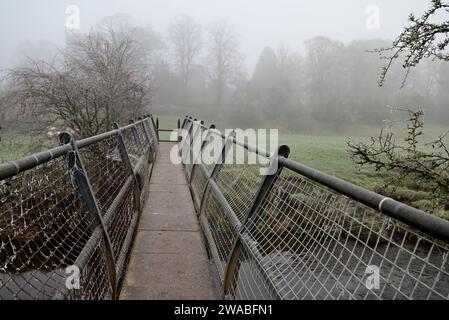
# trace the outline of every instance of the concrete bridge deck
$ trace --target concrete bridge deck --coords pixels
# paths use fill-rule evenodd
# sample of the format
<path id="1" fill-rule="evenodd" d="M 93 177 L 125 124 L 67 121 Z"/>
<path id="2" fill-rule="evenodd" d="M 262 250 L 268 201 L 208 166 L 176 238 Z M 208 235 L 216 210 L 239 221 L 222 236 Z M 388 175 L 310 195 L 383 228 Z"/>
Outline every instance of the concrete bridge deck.
<path id="1" fill-rule="evenodd" d="M 172 164 L 169 157 L 172 143 L 161 143 L 150 184 L 150 193 L 141 217 L 132 251 L 129 265 L 123 287 L 121 292 L 120 299 L 190 299 L 197 300 L 219 299 L 220 295 L 213 276 L 202 237 L 199 223 L 197 219 L 188 185 L 181 165 Z"/>

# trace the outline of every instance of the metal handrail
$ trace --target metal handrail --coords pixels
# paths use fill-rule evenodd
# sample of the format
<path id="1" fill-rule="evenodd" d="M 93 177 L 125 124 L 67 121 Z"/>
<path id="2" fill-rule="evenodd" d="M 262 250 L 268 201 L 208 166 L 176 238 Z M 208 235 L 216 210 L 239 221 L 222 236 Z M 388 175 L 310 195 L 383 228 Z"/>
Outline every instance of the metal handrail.
<path id="1" fill-rule="evenodd" d="M 64 145 L 33 154 L 17 160 L 1 164 L 0 165 L 0 180 L 6 179 L 25 171 L 31 169 L 60 157 L 70 151 L 70 146 Z M 132 128 L 146 120 L 141 120 L 137 122 L 117 129 L 91 137 L 76 141 L 76 146 L 79 148 L 83 148 L 111 137 L 130 128 Z"/>
<path id="2" fill-rule="evenodd" d="M 278 159 L 280 165 L 338 192 L 362 203 L 373 209 L 380 211 L 382 213 L 414 227 L 420 231 L 427 233 L 442 241 L 449 243 L 449 221 L 410 206 L 348 182 L 304 165 L 298 162 L 279 156 Z M 269 152 L 249 143 L 245 143 L 237 140 L 237 138 L 233 138 L 234 143 L 256 154 L 269 158 L 273 155 Z M 211 132 L 221 136 L 224 140 L 227 137 L 215 128 Z M 186 120 L 194 122 L 187 115 Z M 203 125 L 206 130 L 208 128 Z"/>

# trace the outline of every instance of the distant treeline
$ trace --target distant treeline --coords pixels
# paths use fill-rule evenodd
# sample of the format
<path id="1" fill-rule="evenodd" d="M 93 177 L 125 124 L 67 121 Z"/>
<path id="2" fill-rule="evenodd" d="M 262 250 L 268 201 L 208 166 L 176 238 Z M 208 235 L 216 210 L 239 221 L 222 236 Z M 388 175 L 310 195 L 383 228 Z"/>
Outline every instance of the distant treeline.
<path id="1" fill-rule="evenodd" d="M 411 71 L 404 83 L 405 72 L 400 63 L 393 65 L 383 86 L 378 85 L 382 68 L 387 62 L 372 50 L 391 46 L 391 41 L 376 39 L 353 41 L 347 44 L 324 37 L 316 37 L 305 42 L 302 52 L 295 52 L 284 46 L 264 48 L 254 70 L 248 71 L 240 49 L 240 38 L 238 32 L 224 20 L 203 27 L 187 16 L 178 16 L 164 33 L 160 33 L 151 27 L 136 25 L 130 17 L 121 14 L 104 19 L 116 29 L 129 31 L 133 57 L 127 58 L 136 65 L 142 65 L 141 71 L 135 70 L 133 74 L 145 73 L 150 81 L 151 94 L 145 92 L 145 96 L 157 112 L 176 113 L 179 117 L 190 113 L 228 125 L 244 127 L 275 126 L 285 130 L 300 131 L 316 130 L 321 128 L 335 130 L 354 124 L 378 124 L 389 118 L 391 110 L 388 106 L 424 110 L 428 121 L 446 124 L 449 119 L 449 64 L 433 61 L 425 61 Z M 49 44 L 40 43 L 21 47 L 28 57 L 52 57 Z M 112 93 L 94 101 L 103 103 L 106 110 L 117 108 L 116 92 L 108 79 L 115 79 L 108 76 L 104 82 Z M 4 103 L 0 111 L 0 117 L 10 118 L 23 109 L 21 103 L 6 108 Z M 132 87 L 133 91 L 123 105 L 141 95 L 140 89 Z M 101 63 L 93 65 L 106 75 L 111 72 L 111 68 L 101 70 Z M 119 57 L 112 55 L 110 60 L 104 60 L 112 66 Z M 96 81 L 97 77 L 89 77 L 89 81 Z M 139 100 L 139 108 L 144 102 Z M 134 110 L 137 114 L 143 111 Z"/>

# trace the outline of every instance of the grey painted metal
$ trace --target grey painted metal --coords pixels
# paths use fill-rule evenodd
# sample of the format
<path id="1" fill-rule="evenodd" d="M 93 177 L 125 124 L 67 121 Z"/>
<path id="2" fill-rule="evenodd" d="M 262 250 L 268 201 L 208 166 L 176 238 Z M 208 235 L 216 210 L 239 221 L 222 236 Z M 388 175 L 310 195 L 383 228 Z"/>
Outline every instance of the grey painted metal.
<path id="1" fill-rule="evenodd" d="M 273 154 L 266 150 L 257 146 L 250 144 L 250 143 L 238 140 L 236 135 L 233 142 L 237 145 L 242 147 L 247 150 L 256 154 L 257 155 L 262 156 L 266 158 L 270 158 L 274 155 Z M 217 130 L 212 131 L 218 135 L 222 137 L 223 139 L 227 139 L 226 138 L 225 134 Z M 187 121 L 192 121 L 191 119 L 187 119 Z M 205 130 L 208 127 L 204 127 Z"/>
<path id="2" fill-rule="evenodd" d="M 139 121 L 141 125 L 142 131 L 144 134 L 146 140 L 149 146 L 151 147 L 151 142 L 150 137 L 145 126 L 143 120 L 142 122 L 142 118 L 139 118 Z"/>
<path id="3" fill-rule="evenodd" d="M 0 164 L 0 180 L 8 178 L 47 162 L 65 155 L 70 149 L 69 145 L 64 145 L 30 155 L 21 159 L 2 164 Z M 83 148 L 106 139 L 117 134 L 118 133 L 114 130 L 99 135 L 76 141 L 76 146 L 79 148 Z M 135 123 L 135 124 L 122 127 L 118 129 L 120 132 L 131 128 L 140 122 Z"/>
<path id="4" fill-rule="evenodd" d="M 140 198 L 140 194 L 141 190 L 140 191 L 139 181 L 133 168 L 130 160 L 128 151 L 123 138 L 122 131 L 118 130 L 119 126 L 118 123 L 113 123 L 113 128 L 117 130 L 116 138 L 120 156 L 123 162 L 127 168 L 129 173 L 129 175 L 134 177 L 135 186 L 134 191 L 134 204 L 139 211 L 141 210 Z"/>
<path id="5" fill-rule="evenodd" d="M 279 165 L 284 166 L 295 172 L 345 195 L 387 215 L 412 226 L 419 230 L 424 232 L 448 243 L 449 243 L 449 221 L 443 219 L 425 212 L 409 206 L 361 187 L 329 175 L 281 156 L 279 159 Z M 268 157 L 272 155 L 269 152 L 251 144 L 238 141 L 235 137 L 234 143 L 243 147 L 249 151 L 255 152 L 260 155 Z"/>
<path id="6" fill-rule="evenodd" d="M 143 143 L 140 138 L 140 136 L 138 133 L 136 126 L 133 126 L 131 129 L 133 137 L 133 139 L 136 145 L 137 146 L 140 153 L 140 155 L 142 155 L 144 154 L 144 150 Z M 129 120 L 129 124 L 131 125 L 135 123 L 134 122 L 133 120 Z"/>
<path id="7" fill-rule="evenodd" d="M 449 243 L 449 221 L 443 219 L 412 207 L 387 197 L 381 195 L 319 171 L 291 160 L 284 157 L 279 157 L 279 164 L 310 179 L 345 195 L 387 215 L 412 226 L 419 230 L 446 242 Z"/>
<path id="8" fill-rule="evenodd" d="M 228 294 L 231 289 L 234 285 L 234 277 L 238 272 L 238 264 L 241 255 L 242 239 L 242 233 L 247 232 L 251 233 L 253 228 L 255 227 L 262 213 L 263 208 L 262 205 L 265 202 L 281 172 L 283 167 L 279 165 L 278 157 L 282 157 L 287 158 L 290 153 L 290 147 L 283 145 L 278 148 L 275 158 L 271 159 L 270 172 L 275 172 L 270 175 L 265 175 L 257 192 L 253 202 L 247 215 L 246 220 L 242 225 L 234 242 L 233 247 L 229 256 L 224 277 L 224 286 L 225 294 Z M 280 298 L 275 288 L 271 287 L 272 291 L 276 294 L 278 299 Z M 267 284 L 271 284 L 270 278 L 266 277 Z"/>
<path id="9" fill-rule="evenodd" d="M 81 198 L 88 212 L 91 216 L 96 226 L 100 226 L 105 245 L 105 252 L 110 280 L 114 299 L 118 298 L 117 275 L 117 270 L 112 247 L 112 243 L 97 202 L 88 177 L 87 177 L 83 162 L 79 156 L 79 152 L 73 138 L 69 133 L 63 132 L 58 136 L 58 140 L 61 145 L 70 145 L 71 150 L 67 154 L 67 161 L 68 169 L 74 183 L 75 187 Z"/>
<path id="10" fill-rule="evenodd" d="M 193 183 L 192 182 L 196 167 L 197 167 L 198 163 L 198 161 L 201 162 L 202 156 L 202 152 L 206 144 L 210 134 L 210 131 L 216 128 L 214 124 L 211 124 L 203 140 L 202 141 L 200 149 L 199 160 L 197 159 L 194 161 L 190 177 L 189 184 Z"/>
<path id="11" fill-rule="evenodd" d="M 227 139 L 226 139 L 220 154 L 209 177 L 208 178 L 205 186 L 202 193 L 199 211 L 200 215 L 202 213 L 206 196 L 206 194 L 211 183 L 216 177 L 222 168 L 225 163 L 226 157 L 228 152 L 232 146 L 234 137 L 235 137 L 235 131 L 232 131 Z"/>
<path id="12" fill-rule="evenodd" d="M 158 129 L 158 127 L 155 122 L 154 119 L 153 115 L 149 115 L 150 120 L 151 119 L 153 126 L 154 129 L 156 134 L 157 141 L 160 142 L 159 134 Z"/>

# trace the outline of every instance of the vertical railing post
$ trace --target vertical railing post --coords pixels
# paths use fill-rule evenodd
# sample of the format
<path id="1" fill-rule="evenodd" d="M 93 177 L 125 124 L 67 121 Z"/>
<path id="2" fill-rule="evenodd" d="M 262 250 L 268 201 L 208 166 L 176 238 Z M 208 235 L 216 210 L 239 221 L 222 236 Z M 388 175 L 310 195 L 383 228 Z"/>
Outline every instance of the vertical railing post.
<path id="1" fill-rule="evenodd" d="M 156 124 L 154 120 L 153 115 L 151 115 L 149 116 L 152 122 L 154 130 L 155 130 L 155 132 L 158 144 L 160 142 L 159 135 L 158 126 L 156 126 Z"/>
<path id="2" fill-rule="evenodd" d="M 140 155 L 142 155 L 144 154 L 144 150 L 143 145 L 137 130 L 136 125 L 133 125 L 131 129 L 134 141 L 136 145 L 137 146 L 140 153 Z M 133 120 L 129 120 L 129 124 L 133 124 L 134 122 Z"/>
<path id="3" fill-rule="evenodd" d="M 117 283 L 117 271 L 113 249 L 110 237 L 100 211 L 98 204 L 83 163 L 79 155 L 79 151 L 73 138 L 69 133 L 64 132 L 59 134 L 58 139 L 60 145 L 70 144 L 71 148 L 67 155 L 67 163 L 69 172 L 76 189 L 88 213 L 94 221 L 96 228 L 98 225 L 101 229 L 105 245 L 105 252 L 110 283 L 111 283 L 113 299 L 117 299 L 118 290 Z"/>
<path id="4" fill-rule="evenodd" d="M 198 119 L 196 118 L 195 117 L 192 123 L 192 126 L 190 127 L 189 134 L 189 151 L 188 155 L 190 163 L 191 163 L 194 161 L 192 160 L 193 156 L 192 152 L 194 141 L 194 136 L 193 136 L 195 125 L 197 125 L 197 123 Z M 195 134 L 195 136 L 197 132 L 196 130 Z"/>
<path id="5" fill-rule="evenodd" d="M 148 133 L 144 123 L 144 121 L 140 116 L 139 119 L 139 123 L 142 129 L 143 134 L 144 134 L 145 139 L 150 147 L 151 147 L 151 142 L 150 138 L 149 133 Z"/>
<path id="6" fill-rule="evenodd" d="M 182 151 L 182 155 L 183 165 L 187 164 L 187 161 L 189 157 L 190 159 L 191 148 L 193 139 L 192 134 L 193 128 L 197 120 L 196 118 L 194 119 L 189 119 L 190 125 L 187 131 L 188 131 L 186 139 L 183 140 L 181 151 Z"/>
<path id="7" fill-rule="evenodd" d="M 196 131 L 193 135 L 191 142 L 189 157 L 189 160 L 192 165 L 192 171 L 194 166 L 195 160 L 194 154 L 195 150 L 194 150 L 196 145 L 195 144 L 197 140 L 196 140 L 199 134 L 200 136 L 200 140 L 202 135 L 204 122 L 202 121 L 201 121 L 196 125 L 198 125 L 198 129 Z"/>
<path id="8" fill-rule="evenodd" d="M 182 125 L 179 127 L 182 129 L 184 129 L 185 125 L 189 118 L 190 117 L 186 115 L 184 119 L 183 120 Z"/>
<path id="9" fill-rule="evenodd" d="M 183 132 L 182 133 L 186 132 L 184 131 L 190 132 L 190 128 L 193 124 L 192 119 L 193 118 L 189 117 L 185 119 L 185 122 L 182 127 Z M 182 147 L 183 149 L 187 142 L 185 141 L 188 139 L 183 139 L 185 140 L 181 140 L 181 149 Z M 187 136 L 186 138 L 188 138 Z"/>
<path id="10" fill-rule="evenodd" d="M 210 131 L 215 129 L 215 125 L 213 124 L 211 124 L 201 144 L 198 157 L 200 158 L 194 159 L 190 177 L 189 181 L 189 185 L 193 184 L 192 183 L 195 170 L 198 164 L 198 162 L 202 163 L 202 152 L 207 142 L 208 138 L 210 134 Z M 202 132 L 200 130 L 201 134 L 202 136 Z"/>
<path id="11" fill-rule="evenodd" d="M 112 128 L 117 131 L 116 137 L 117 141 L 117 144 L 120 156 L 128 171 L 128 173 L 134 177 L 135 184 L 134 193 L 134 205 L 136 209 L 140 212 L 141 211 L 140 196 L 140 185 L 139 180 L 134 172 L 125 143 L 123 137 L 122 133 L 119 127 L 118 123 L 113 123 Z"/>
<path id="12" fill-rule="evenodd" d="M 181 128 L 181 123 L 179 118 L 178 117 L 177 124 L 177 134 L 176 141 L 179 142 L 179 135 Z"/>
<path id="13" fill-rule="evenodd" d="M 242 247 L 242 242 L 241 238 L 244 231 L 250 234 L 253 232 L 256 227 L 263 210 L 262 204 L 266 201 L 274 185 L 282 171 L 283 167 L 280 165 L 278 160 L 280 156 L 288 158 L 290 151 L 288 146 L 283 145 L 278 148 L 276 153 L 271 160 L 269 171 L 270 175 L 265 175 L 255 197 L 246 219 L 238 233 L 235 239 L 232 250 L 229 256 L 224 276 L 224 290 L 226 295 L 234 285 L 233 276 L 238 273 L 238 268 Z M 277 295 L 276 289 L 274 293 Z"/>
<path id="14" fill-rule="evenodd" d="M 154 129 L 153 122 L 150 115 L 145 116 L 146 119 L 146 123 L 148 124 L 150 137 L 152 145 L 153 151 L 153 160 L 155 160 L 155 156 L 158 148 L 158 142 L 156 133 Z M 154 136 L 153 138 L 153 134 L 154 132 Z"/>
<path id="15" fill-rule="evenodd" d="M 235 131 L 232 131 L 226 139 L 224 143 L 220 154 L 217 158 L 216 162 L 212 171 L 209 177 L 208 178 L 205 186 L 202 193 L 199 211 L 199 216 L 202 213 L 206 196 L 207 190 L 208 190 L 210 185 L 210 181 L 216 178 L 221 170 L 225 163 L 227 154 L 230 149 L 233 146 L 236 135 Z"/>

